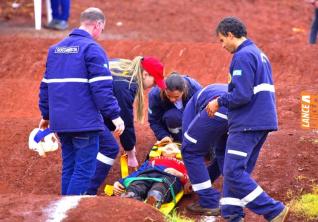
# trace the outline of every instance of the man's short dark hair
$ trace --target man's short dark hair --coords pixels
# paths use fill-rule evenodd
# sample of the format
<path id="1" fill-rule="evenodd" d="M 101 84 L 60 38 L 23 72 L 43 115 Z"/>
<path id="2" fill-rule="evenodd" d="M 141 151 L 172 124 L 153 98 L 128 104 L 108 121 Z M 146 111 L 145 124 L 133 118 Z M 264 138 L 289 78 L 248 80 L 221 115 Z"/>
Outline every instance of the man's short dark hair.
<path id="1" fill-rule="evenodd" d="M 236 38 L 245 37 L 247 36 L 246 25 L 245 27 L 244 23 L 237 18 L 235 17 L 225 17 L 218 25 L 216 29 L 216 34 L 218 35 L 219 33 L 223 35 L 224 36 L 228 36 L 228 33 L 231 32 Z"/>

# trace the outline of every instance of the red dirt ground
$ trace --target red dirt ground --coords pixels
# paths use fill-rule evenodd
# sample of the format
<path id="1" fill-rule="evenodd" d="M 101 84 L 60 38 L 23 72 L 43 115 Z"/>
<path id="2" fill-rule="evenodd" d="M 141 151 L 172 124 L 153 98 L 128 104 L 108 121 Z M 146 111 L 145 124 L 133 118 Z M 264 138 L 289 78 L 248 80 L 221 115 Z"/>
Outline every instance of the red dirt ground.
<path id="1" fill-rule="evenodd" d="M 28 133 L 39 124 L 40 114 L 37 107 L 39 84 L 44 70 L 47 50 L 49 46 L 64 37 L 72 28 L 76 27 L 80 11 L 89 6 L 95 6 L 104 10 L 108 18 L 106 31 L 100 42 L 110 57 L 132 58 L 137 55 L 152 55 L 161 59 L 165 64 L 167 73 L 174 70 L 189 74 L 205 85 L 216 82 L 226 82 L 229 64 L 231 57 L 218 43 L 213 31 L 218 21 L 224 16 L 233 15 L 240 17 L 247 24 L 249 35 L 268 56 L 272 62 L 276 91 L 280 130 L 271 134 L 263 148 L 254 176 L 262 187 L 272 196 L 287 203 L 291 198 L 309 191 L 313 184 L 317 184 L 318 174 L 317 147 L 318 131 L 300 129 L 300 91 L 310 91 L 318 93 L 318 64 L 316 60 L 318 56 L 318 47 L 306 44 L 312 15 L 312 8 L 301 1 L 293 0 L 227 0 L 196 0 L 182 1 L 160 0 L 112 1 L 94 0 L 90 1 L 80 0 L 72 2 L 70 24 L 71 28 L 64 32 L 42 30 L 37 32 L 33 28 L 32 0 L 25 0 L 19 9 L 14 10 L 9 7 L 12 2 L 0 1 L 0 143 L 1 150 L 0 161 L 0 221 L 44 221 L 46 216 L 42 209 L 52 201 L 59 199 L 61 165 L 60 152 L 51 153 L 45 158 L 41 158 L 27 148 Z M 70 212 L 67 221 L 164 221 L 160 213 L 148 206 L 132 200 L 123 201 L 118 198 L 107 198 L 102 196 L 94 199 L 82 200 L 78 208 Z M 155 141 L 147 123 L 136 124 L 138 157 L 141 162 Z M 183 198 L 177 211 L 188 216 L 184 209 L 187 204 L 197 199 L 196 194 Z M 112 183 L 120 176 L 118 160 L 107 179 L 107 183 Z M 247 214 L 246 222 L 262 222 L 262 218 L 246 210 Z M 292 214 L 288 221 L 293 222 L 301 222 L 306 220 Z M 116 22 L 122 22 L 123 26 L 116 26 Z M 221 180 L 216 186 L 220 188 Z"/>

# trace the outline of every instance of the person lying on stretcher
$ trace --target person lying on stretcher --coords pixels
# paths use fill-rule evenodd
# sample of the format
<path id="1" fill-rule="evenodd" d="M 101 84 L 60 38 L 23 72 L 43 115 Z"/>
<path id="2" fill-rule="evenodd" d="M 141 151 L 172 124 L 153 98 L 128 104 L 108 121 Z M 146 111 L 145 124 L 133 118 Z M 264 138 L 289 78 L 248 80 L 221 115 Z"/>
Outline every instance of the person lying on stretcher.
<path id="1" fill-rule="evenodd" d="M 185 194 L 190 193 L 192 190 L 185 166 L 182 160 L 177 159 L 177 154 L 181 154 L 177 144 L 173 143 L 171 143 L 159 148 L 161 151 L 161 156 L 154 157 L 150 157 L 150 159 L 145 161 L 138 170 L 132 173 L 128 176 L 114 183 L 114 192 L 115 196 L 119 196 L 127 198 L 132 198 L 138 200 L 143 201 L 157 208 L 160 208 L 161 204 L 174 200 L 174 196 L 183 189 Z"/>

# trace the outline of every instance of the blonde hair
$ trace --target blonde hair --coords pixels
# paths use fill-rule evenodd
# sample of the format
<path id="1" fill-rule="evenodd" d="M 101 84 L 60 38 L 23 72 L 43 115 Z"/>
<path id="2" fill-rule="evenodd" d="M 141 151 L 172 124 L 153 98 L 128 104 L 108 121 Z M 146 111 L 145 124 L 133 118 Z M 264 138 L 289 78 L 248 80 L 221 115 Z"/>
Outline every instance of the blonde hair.
<path id="1" fill-rule="evenodd" d="M 141 62 L 143 58 L 142 56 L 138 56 L 133 59 L 134 60 L 121 59 L 116 68 L 121 71 L 119 72 L 112 72 L 112 75 L 125 77 L 130 79 L 130 85 L 133 81 L 137 83 L 138 87 L 136 96 L 136 100 L 137 112 L 136 110 L 137 120 L 142 123 L 143 123 L 144 119 L 144 113 L 145 99 L 143 83 L 143 75 L 142 77 L 143 69 L 141 63 Z"/>

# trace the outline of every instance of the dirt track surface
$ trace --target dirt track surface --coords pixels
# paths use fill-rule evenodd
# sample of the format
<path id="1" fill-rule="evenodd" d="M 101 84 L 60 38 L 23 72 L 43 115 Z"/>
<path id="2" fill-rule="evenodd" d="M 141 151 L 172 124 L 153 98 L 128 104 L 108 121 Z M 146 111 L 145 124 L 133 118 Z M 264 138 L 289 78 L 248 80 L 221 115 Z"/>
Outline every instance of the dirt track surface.
<path id="1" fill-rule="evenodd" d="M 49 46 L 63 38 L 71 29 L 76 27 L 79 13 L 88 6 L 95 6 L 104 10 L 108 18 L 106 31 L 100 42 L 110 57 L 132 58 L 137 55 L 152 55 L 161 59 L 166 66 L 166 73 L 176 70 L 189 75 L 205 85 L 217 82 L 227 82 L 228 67 L 231 57 L 218 43 L 213 31 L 217 23 L 223 16 L 232 15 L 240 17 L 247 24 L 249 36 L 270 58 L 273 68 L 276 91 L 280 130 L 271 134 L 263 148 L 254 175 L 259 184 L 272 196 L 287 203 L 293 197 L 310 190 L 312 184 L 317 184 L 318 173 L 317 148 L 318 131 L 300 129 L 300 91 L 310 91 L 318 93 L 318 45 L 311 46 L 306 43 L 313 9 L 301 1 L 293 0 L 230 0 L 226 1 L 216 0 L 212 2 L 208 0 L 175 1 L 167 0 L 108 1 L 98 0 L 88 1 L 80 0 L 72 2 L 70 25 L 70 29 L 64 32 L 58 32 L 46 30 L 37 31 L 33 29 L 32 1 L 24 0 L 20 9 L 14 10 L 10 9 L 7 3 L 0 2 L 0 143 L 1 154 L 0 159 L 0 221 L 43 221 L 48 217 L 43 210 L 53 201 L 59 200 L 61 164 L 60 151 L 50 154 L 45 158 L 41 158 L 27 148 L 27 141 L 29 132 L 37 126 L 40 116 L 37 106 L 39 84 L 44 70 L 47 50 Z M 162 221 L 162 217 L 158 212 L 146 205 L 132 200 L 123 201 L 118 198 L 108 198 L 101 196 L 94 199 L 83 199 L 75 210 L 70 211 L 67 221 L 142 221 L 149 216 L 155 221 Z M 138 157 L 141 163 L 155 140 L 148 124 L 136 124 Z M 107 183 L 112 183 L 120 176 L 118 160 L 107 179 Z M 179 205 L 179 212 L 187 215 L 183 207 L 198 198 L 194 195 L 183 198 Z M 246 210 L 248 222 L 262 222 L 262 218 Z M 304 218 L 297 218 L 293 213 L 288 221 L 293 222 L 303 222 Z M 215 185 L 220 189 L 221 180 Z M 122 22 L 123 26 L 116 26 L 117 22 Z M 119 214 L 123 219 L 117 219 Z"/>

